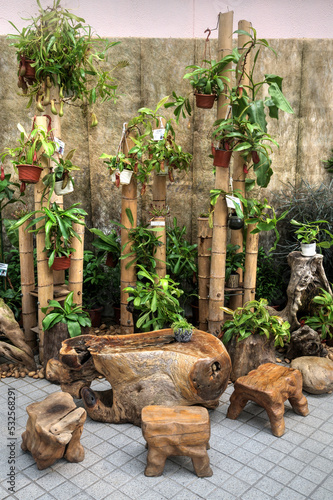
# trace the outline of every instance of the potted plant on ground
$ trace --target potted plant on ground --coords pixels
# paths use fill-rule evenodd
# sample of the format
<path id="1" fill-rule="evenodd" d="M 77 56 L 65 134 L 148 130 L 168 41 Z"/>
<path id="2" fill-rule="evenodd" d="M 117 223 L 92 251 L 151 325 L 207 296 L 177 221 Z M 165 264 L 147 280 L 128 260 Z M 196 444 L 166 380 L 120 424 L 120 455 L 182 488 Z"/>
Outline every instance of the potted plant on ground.
<path id="1" fill-rule="evenodd" d="M 74 292 L 70 292 L 64 301 L 63 307 L 57 300 L 50 300 L 48 307 L 42 308 L 42 312 L 46 315 L 43 319 L 42 324 L 44 332 L 44 360 L 45 365 L 49 359 L 58 357 L 59 350 L 60 350 L 62 341 L 70 337 L 74 337 L 80 335 L 82 331 L 82 328 L 91 327 L 91 322 L 88 314 L 81 309 L 83 308 L 73 302 L 73 298 Z"/>
<path id="2" fill-rule="evenodd" d="M 41 157 L 51 158 L 55 151 L 55 144 L 52 137 L 52 131 L 48 131 L 45 127 L 33 125 L 32 131 L 28 134 L 22 125 L 18 124 L 17 126 L 20 132 L 20 137 L 17 141 L 18 145 L 13 148 L 6 147 L 0 157 L 2 162 L 6 156 L 10 156 L 15 170 L 19 175 L 19 179 L 24 187 L 21 186 L 21 191 L 24 191 L 25 187 L 25 183 L 37 183 L 43 168 L 41 161 Z"/>
<path id="3" fill-rule="evenodd" d="M 289 222 L 298 228 L 295 231 L 298 240 L 300 240 L 301 246 L 301 252 L 303 256 L 308 257 L 314 256 L 316 253 L 316 246 L 323 248 L 330 248 L 333 244 L 333 236 L 331 232 L 326 229 L 320 226 L 323 224 L 329 224 L 326 220 L 321 220 L 301 223 L 293 219 Z M 322 232 L 329 236 L 330 240 L 319 241 L 319 234 Z"/>
<path id="4" fill-rule="evenodd" d="M 189 323 L 186 319 L 180 316 L 172 322 L 171 327 L 173 329 L 175 338 L 178 342 L 188 342 L 191 340 L 194 327 L 193 325 Z"/>
<path id="5" fill-rule="evenodd" d="M 64 158 L 61 157 L 57 158 L 54 156 L 51 158 L 56 165 L 52 170 L 52 171 L 43 177 L 43 182 L 45 186 L 49 188 L 49 200 L 51 197 L 54 190 L 58 196 L 61 196 L 72 193 L 74 189 L 74 180 L 71 174 L 71 172 L 80 170 L 80 168 L 72 163 L 72 159 L 76 150 L 72 148 Z"/>
<path id="6" fill-rule="evenodd" d="M 10 23 L 17 32 L 8 36 L 16 50 L 17 58 L 19 63 L 18 78 L 18 85 L 29 98 L 28 108 L 32 103 L 32 99 L 36 98 L 38 111 L 44 112 L 44 106 L 51 104 L 51 113 L 58 114 L 53 102 L 50 98 L 50 90 L 52 86 L 59 86 L 60 90 L 59 101 L 59 116 L 63 116 L 63 103 L 70 103 L 83 106 L 92 106 L 98 101 L 115 100 L 117 85 L 112 74 L 114 70 L 129 65 L 125 60 L 107 70 L 102 65 L 110 48 L 120 43 L 104 40 L 94 34 L 92 29 L 89 25 L 85 25 L 85 20 L 62 8 L 59 0 L 54 0 L 52 7 L 43 8 L 38 0 L 39 12 L 38 16 L 29 18 L 30 24 L 20 30 L 11 21 Z M 92 113 L 92 126 L 97 124 L 96 115 Z"/>
<path id="7" fill-rule="evenodd" d="M 85 225 L 83 217 L 88 214 L 84 210 L 78 207 L 79 203 L 73 204 L 67 209 L 61 209 L 55 201 L 50 207 L 45 206 L 38 210 L 30 212 L 17 221 L 12 227 L 13 230 L 17 228 L 30 218 L 37 215 L 28 225 L 26 229 L 30 229 L 30 232 L 38 233 L 40 231 L 45 231 L 45 249 L 48 259 L 48 265 L 54 270 L 67 269 L 70 265 L 71 254 L 75 251 L 71 246 L 71 240 L 74 237 L 81 241 L 81 238 L 73 228 L 71 224 L 76 223 Z M 37 224 L 40 224 L 35 229 L 31 229 Z"/>
<path id="8" fill-rule="evenodd" d="M 221 335 L 223 342 L 226 346 L 232 361 L 232 380 L 247 374 L 250 370 L 255 369 L 261 364 L 268 362 L 275 362 L 275 346 L 284 346 L 284 342 L 289 341 L 290 335 L 290 324 L 278 316 L 271 316 L 267 308 L 267 299 L 261 299 L 248 302 L 242 307 L 238 308 L 234 311 L 225 307 L 220 308 L 226 313 L 232 316 L 232 319 L 225 322 L 223 326 Z"/>

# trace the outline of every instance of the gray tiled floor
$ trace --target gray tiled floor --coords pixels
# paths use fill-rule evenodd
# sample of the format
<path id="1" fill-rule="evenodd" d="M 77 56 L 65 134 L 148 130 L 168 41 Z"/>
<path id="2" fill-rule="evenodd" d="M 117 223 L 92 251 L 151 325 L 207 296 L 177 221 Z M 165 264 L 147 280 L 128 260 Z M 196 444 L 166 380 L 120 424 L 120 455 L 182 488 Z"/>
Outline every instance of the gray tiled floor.
<path id="1" fill-rule="evenodd" d="M 161 499 L 184 500 L 206 499 L 229 500 L 235 499 L 250 500 L 304 500 L 333 500 L 333 395 L 307 395 L 310 413 L 307 417 L 296 416 L 287 402 L 285 415 L 286 433 L 279 439 L 271 434 L 268 418 L 264 410 L 252 403 L 248 405 L 236 421 L 226 419 L 229 398 L 233 389 L 231 385 L 222 396 L 219 408 L 210 412 L 211 426 L 211 448 L 208 452 L 214 474 L 211 478 L 197 478 L 193 472 L 191 460 L 186 457 L 174 457 L 167 461 L 163 476 L 156 478 L 145 477 L 146 452 L 140 428 L 129 424 L 117 425 L 94 422 L 88 416 L 81 441 L 86 451 L 85 461 L 75 465 L 62 459 L 46 470 L 39 471 L 29 453 L 25 453 L 20 449 L 21 435 L 27 422 L 26 405 L 33 401 L 41 401 L 51 392 L 59 391 L 59 387 L 44 380 L 1 378 L 0 391 L 0 441 L 1 445 L 0 468 L 0 499 L 9 498 L 23 500 L 74 499 L 157 500 Z M 16 397 L 16 460 L 15 493 L 8 492 L 7 474 L 9 470 L 8 458 L 7 401 L 8 388 L 14 388 Z M 103 389 L 109 387 L 104 380 L 93 383 L 93 388 Z"/>

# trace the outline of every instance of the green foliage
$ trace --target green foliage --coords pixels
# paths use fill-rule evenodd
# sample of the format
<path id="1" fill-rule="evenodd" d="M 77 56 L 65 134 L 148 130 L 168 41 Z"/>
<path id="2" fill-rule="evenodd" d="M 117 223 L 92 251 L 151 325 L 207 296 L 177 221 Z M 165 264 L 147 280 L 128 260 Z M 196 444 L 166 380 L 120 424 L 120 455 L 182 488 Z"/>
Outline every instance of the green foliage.
<path id="1" fill-rule="evenodd" d="M 265 298 L 269 305 L 279 305 L 286 301 L 286 291 L 288 282 L 285 278 L 284 270 L 281 266 L 276 264 L 275 258 L 270 254 L 267 255 L 263 247 L 259 247 L 257 264 L 256 285 L 256 299 Z"/>
<path id="2" fill-rule="evenodd" d="M 104 253 L 97 256 L 91 251 L 85 249 L 84 253 L 83 272 L 83 297 L 82 299 L 84 308 L 89 309 L 94 309 L 107 304 L 110 300 L 111 291 L 113 283 L 112 280 L 112 269 L 102 265 L 102 261 L 104 257 Z M 118 273 L 120 273 L 119 264 L 118 265 Z"/>
<path id="3" fill-rule="evenodd" d="M 42 324 L 44 330 L 48 330 L 60 322 L 66 324 L 67 326 L 70 337 L 75 337 L 81 334 L 81 328 L 86 326 L 91 327 L 91 322 L 88 313 L 84 312 L 81 307 L 73 303 L 73 298 L 74 292 L 70 292 L 64 301 L 63 307 L 57 300 L 49 300 L 49 306 L 42 308 L 42 311 L 45 315 Z"/>
<path id="4" fill-rule="evenodd" d="M 62 190 L 66 187 L 69 181 L 71 181 L 73 185 L 75 184 L 71 172 L 80 170 L 80 168 L 72 163 L 72 159 L 74 154 L 76 150 L 72 148 L 67 154 L 65 158 L 60 158 L 52 157 L 53 162 L 56 164 L 52 171 L 47 174 L 43 177 L 43 182 L 46 187 L 49 188 L 49 193 L 48 198 L 50 200 L 54 190 L 55 182 L 62 181 Z"/>
<path id="5" fill-rule="evenodd" d="M 333 245 L 333 236 L 331 232 L 321 226 L 324 224 L 329 224 L 328 221 L 323 220 L 319 220 L 310 222 L 298 222 L 293 219 L 289 222 L 299 228 L 295 230 L 296 238 L 303 243 L 308 244 L 316 242 L 317 246 L 324 248 L 328 248 Z M 330 240 L 319 241 L 319 232 L 323 232 L 329 236 Z"/>
<path id="6" fill-rule="evenodd" d="M 28 224 L 27 228 L 32 232 L 37 233 L 40 231 L 45 231 L 45 250 L 48 256 L 48 264 L 50 268 L 54 261 L 55 256 L 68 256 L 75 251 L 71 246 L 71 240 L 74 237 L 81 241 L 80 237 L 71 225 L 74 223 L 84 225 L 84 221 L 83 217 L 88 214 L 82 209 L 78 208 L 79 203 L 74 204 L 66 209 L 61 209 L 55 201 L 50 207 L 45 206 L 38 210 L 30 212 L 25 215 L 12 226 L 13 231 L 33 216 L 38 215 Z M 38 224 L 41 224 L 34 229 L 30 229 Z"/>
<path id="7" fill-rule="evenodd" d="M 115 259 L 120 259 L 120 240 L 115 229 L 111 230 L 109 234 L 106 234 L 102 231 L 96 228 L 91 228 L 90 231 L 97 236 L 91 244 L 96 248 L 97 248 L 98 252 L 105 256 L 105 254 L 110 252 L 114 255 Z"/>
<path id="8" fill-rule="evenodd" d="M 128 65 L 127 61 L 122 61 L 109 70 L 105 70 L 104 64 L 108 50 L 121 42 L 110 42 L 102 39 L 94 33 L 89 25 L 85 25 L 85 20 L 76 16 L 60 6 L 60 0 L 54 0 L 52 7 L 43 8 L 38 0 L 39 16 L 29 18 L 30 24 L 20 30 L 11 22 L 10 23 L 17 33 L 8 36 L 16 50 L 18 62 L 22 56 L 33 61 L 32 65 L 35 69 L 36 77 L 36 82 L 27 87 L 24 79 L 25 71 L 21 68 L 19 72 L 19 83 L 23 90 L 30 98 L 28 106 L 30 106 L 34 95 L 43 93 L 44 80 L 48 85 L 60 86 L 60 99 L 65 103 L 81 101 L 82 105 L 93 105 L 98 101 L 103 102 L 111 99 L 115 100 L 117 85 L 112 74 L 115 69 L 124 67 Z"/>
<path id="9" fill-rule="evenodd" d="M 177 224 L 177 218 L 173 217 L 173 226 L 167 228 L 167 235 L 166 252 L 167 266 L 173 279 L 180 281 L 193 280 L 193 274 L 197 272 L 197 244 L 190 244 L 185 237 L 186 233 L 186 226 L 180 227 Z"/>
<path id="10" fill-rule="evenodd" d="M 329 159 L 327 160 L 323 160 L 324 167 L 327 171 L 328 172 L 332 174 L 333 172 L 333 148 L 331 151 L 331 155 Z"/>
<path id="11" fill-rule="evenodd" d="M 140 312 L 139 318 L 136 323 L 137 328 L 146 331 L 162 329 L 169 325 L 176 316 L 183 313 L 178 300 L 183 292 L 177 288 L 177 284 L 167 275 L 162 279 L 158 275 L 149 273 L 143 267 L 139 265 L 138 278 L 141 280 L 136 282 L 136 287 L 127 287 L 123 290 L 129 294 L 128 302 L 133 304 L 134 309 Z"/>
<path id="12" fill-rule="evenodd" d="M 309 325 L 313 329 L 321 333 L 321 338 L 325 339 L 328 337 L 333 338 L 333 298 L 332 294 L 322 289 L 320 295 L 315 296 L 312 300 L 312 306 L 314 306 L 314 314 L 305 318 L 305 324 Z"/>
<path id="13" fill-rule="evenodd" d="M 11 309 L 14 314 L 16 321 L 20 320 L 22 303 L 21 294 L 21 288 L 20 285 L 18 289 L 10 288 L 5 289 L 1 288 L 0 291 L 0 298 L 2 298 L 5 302 L 7 306 Z"/>
<path id="14" fill-rule="evenodd" d="M 173 321 L 171 325 L 171 327 L 174 331 L 179 329 L 184 330 L 190 331 L 194 329 L 194 326 L 190 323 L 183 317 L 179 316 L 179 318 Z"/>
<path id="15" fill-rule="evenodd" d="M 255 300 L 247 302 L 243 307 L 238 308 L 234 311 L 225 307 L 220 308 L 228 314 L 232 315 L 232 319 L 225 322 L 223 326 L 223 342 L 226 344 L 235 336 L 238 342 L 244 340 L 250 336 L 255 334 L 264 335 L 269 339 L 274 336 L 276 346 L 283 346 L 285 341 L 289 341 L 290 335 L 290 325 L 287 321 L 283 321 L 279 316 L 270 316 L 267 307 L 267 299 L 261 299 L 258 301 Z"/>
<path id="16" fill-rule="evenodd" d="M 244 270 L 244 266 L 245 254 L 244 252 L 237 252 L 238 249 L 239 251 L 240 245 L 227 244 L 226 257 L 226 262 L 225 279 L 227 282 L 231 274 L 236 273 L 239 268 Z"/>

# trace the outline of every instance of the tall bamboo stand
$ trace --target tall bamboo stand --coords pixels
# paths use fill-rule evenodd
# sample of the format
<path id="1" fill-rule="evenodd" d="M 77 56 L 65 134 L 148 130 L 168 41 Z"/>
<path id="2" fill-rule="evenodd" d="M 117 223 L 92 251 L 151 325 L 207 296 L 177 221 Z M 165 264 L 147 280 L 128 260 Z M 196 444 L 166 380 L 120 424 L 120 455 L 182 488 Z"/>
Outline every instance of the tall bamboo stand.
<path id="1" fill-rule="evenodd" d="M 214 215 L 212 245 L 211 268 L 209 299 L 208 331 L 215 335 L 219 334 L 223 320 L 223 312 L 221 308 L 224 304 L 225 272 L 227 237 L 227 222 L 228 212 L 226 203 L 224 198 L 220 196 L 215 206 Z M 233 12 L 231 11 L 223 14 L 219 13 L 219 26 L 218 41 L 219 59 L 232 52 Z M 229 184 L 229 168 L 216 167 L 215 189 L 221 189 L 228 192 Z M 225 118 L 226 114 L 226 106 L 223 106 L 227 100 L 224 95 L 220 95 L 218 100 L 217 119 Z"/>
<path id="2" fill-rule="evenodd" d="M 209 226 L 208 218 L 199 217 L 197 220 L 198 224 L 198 283 L 199 305 L 199 329 L 206 332 L 208 325 L 209 299 L 210 268 L 210 264 L 212 240 L 212 234 L 213 230 Z"/>
<path id="3" fill-rule="evenodd" d="M 36 326 L 37 319 L 36 314 L 36 300 L 30 293 L 35 287 L 34 263 L 33 248 L 33 234 L 25 230 L 30 221 L 26 221 L 23 225 L 19 227 L 19 250 L 20 258 L 21 280 L 22 302 L 22 315 L 24 335 L 26 343 L 35 351 L 37 344 L 37 337 L 36 332 L 32 331 L 31 329 Z"/>
<path id="4" fill-rule="evenodd" d="M 245 264 L 244 287 L 244 296 L 243 303 L 254 300 L 255 298 L 256 279 L 257 263 L 259 240 L 259 233 L 251 234 L 251 232 L 256 228 L 256 224 L 250 224 L 247 226 L 246 247 Z"/>
<path id="5" fill-rule="evenodd" d="M 243 167 L 244 163 L 244 160 L 239 152 L 235 152 L 233 155 L 233 189 L 241 192 L 242 196 L 245 197 L 245 175 Z M 240 246 L 236 253 L 243 251 L 243 230 L 233 230 L 231 233 L 231 244 Z M 235 309 L 242 306 L 243 302 L 243 297 L 241 294 L 232 295 L 230 299 L 230 308 Z M 246 42 L 250 40 L 249 36 L 242 34 L 238 34 L 238 51 L 247 50 L 242 48 Z M 238 22 L 238 29 L 250 33 L 251 27 L 251 22 L 244 20 Z M 241 79 L 237 78 L 238 85 L 249 85 L 249 78 L 244 74 Z M 250 67 L 250 53 L 247 57 L 245 65 L 245 72 L 247 75 Z M 237 271 L 240 277 L 240 287 L 243 283 L 243 271 L 240 267 Z"/>
<path id="6" fill-rule="evenodd" d="M 131 250 L 131 245 L 129 242 L 129 230 L 132 227 L 126 213 L 126 209 L 130 209 L 134 220 L 134 228 L 137 224 L 137 179 L 133 174 L 132 176 L 130 184 L 122 186 L 122 208 L 121 212 L 122 216 L 122 224 L 126 227 L 121 229 L 121 245 L 123 254 L 129 253 Z M 121 287 L 121 316 L 120 320 L 121 326 L 121 334 L 129 334 L 134 333 L 134 325 L 132 313 L 130 313 L 127 309 L 129 293 L 122 291 L 126 287 L 136 285 L 136 266 L 132 265 L 126 270 L 126 266 L 129 261 L 133 259 L 133 256 L 125 259 L 121 259 L 121 277 L 120 281 Z M 124 154 L 127 155 L 133 144 L 129 137 L 126 137 L 122 146 Z"/>
<path id="7" fill-rule="evenodd" d="M 165 217 L 160 217 L 158 218 L 161 223 L 158 227 L 160 228 L 160 231 L 156 232 L 157 238 L 158 237 L 161 244 L 156 248 L 155 259 L 156 257 L 156 273 L 160 278 L 164 278 L 166 274 L 166 234 Z M 152 192 L 153 194 L 153 205 L 161 209 L 166 206 L 166 175 L 157 175 L 155 171 L 153 182 Z"/>
<path id="8" fill-rule="evenodd" d="M 69 290 L 74 292 L 73 299 L 74 303 L 81 306 L 82 304 L 82 295 L 83 273 L 84 251 L 84 242 L 85 226 L 81 224 L 76 223 L 72 225 L 75 232 L 76 231 L 79 236 L 81 240 L 80 242 L 77 238 L 73 238 L 71 244 L 72 248 L 75 250 L 72 255 L 71 260 L 71 264 L 69 269 L 68 282 L 68 286 Z"/>

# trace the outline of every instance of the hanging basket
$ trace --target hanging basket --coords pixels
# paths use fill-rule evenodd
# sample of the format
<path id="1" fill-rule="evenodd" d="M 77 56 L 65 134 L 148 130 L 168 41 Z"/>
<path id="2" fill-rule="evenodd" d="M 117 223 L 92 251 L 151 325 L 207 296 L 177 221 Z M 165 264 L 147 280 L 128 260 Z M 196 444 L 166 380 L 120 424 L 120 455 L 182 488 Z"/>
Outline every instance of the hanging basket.
<path id="1" fill-rule="evenodd" d="M 198 108 L 207 109 L 211 109 L 213 106 L 216 99 L 216 94 L 200 94 L 196 93 L 195 95 L 196 101 L 196 105 Z"/>
<path id="2" fill-rule="evenodd" d="M 219 167 L 228 168 L 230 163 L 232 152 L 233 151 L 220 149 L 215 148 L 213 165 Z"/>
<path id="3" fill-rule="evenodd" d="M 29 165 L 23 164 L 25 165 L 17 165 L 17 167 L 19 174 L 19 180 L 26 183 L 35 184 L 39 181 L 41 173 L 43 169 L 41 167 L 34 165 Z"/>
<path id="4" fill-rule="evenodd" d="M 62 189 L 63 180 L 55 182 L 55 186 L 54 190 L 55 192 L 58 196 L 61 196 L 72 193 L 74 191 L 74 187 L 72 181 L 69 179 L 66 186 L 63 188 Z"/>
<path id="5" fill-rule="evenodd" d="M 111 180 L 112 182 L 116 182 L 118 177 L 120 184 L 121 185 L 128 185 L 130 184 L 133 172 L 134 171 L 132 171 L 125 169 L 122 172 L 118 171 L 114 172 L 111 176 Z"/>
<path id="6" fill-rule="evenodd" d="M 61 270 L 65 270 L 69 268 L 71 263 L 71 256 L 68 257 L 64 256 L 56 257 L 54 259 L 54 261 L 51 267 L 52 270 L 56 271 Z"/>

